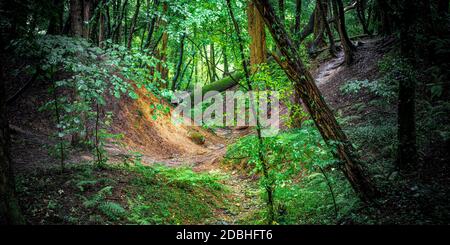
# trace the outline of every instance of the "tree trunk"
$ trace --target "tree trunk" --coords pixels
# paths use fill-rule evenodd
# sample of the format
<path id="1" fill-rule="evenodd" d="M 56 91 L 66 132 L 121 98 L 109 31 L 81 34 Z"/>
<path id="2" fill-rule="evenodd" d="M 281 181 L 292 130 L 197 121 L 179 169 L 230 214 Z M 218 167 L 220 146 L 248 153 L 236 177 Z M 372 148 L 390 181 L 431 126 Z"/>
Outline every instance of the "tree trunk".
<path id="1" fill-rule="evenodd" d="M 152 37 L 155 29 L 155 25 L 157 20 L 157 16 L 154 12 L 153 14 L 153 15 L 148 27 L 148 32 L 144 47 L 145 48 L 150 48 L 151 42 Z M 157 11 L 159 4 L 159 0 L 155 0 L 153 6 L 154 11 L 155 13 Z"/>
<path id="2" fill-rule="evenodd" d="M 95 8 L 96 2 L 95 0 L 83 0 L 83 37 L 88 40 L 91 34 L 91 25 L 90 21 L 92 17 L 92 14 Z"/>
<path id="3" fill-rule="evenodd" d="M 266 41 L 264 20 L 254 5 L 254 3 L 250 1 L 247 6 L 248 24 L 248 31 L 251 38 L 250 49 L 250 56 L 251 72 L 255 72 L 257 69 L 257 65 L 261 64 L 266 62 L 266 57 L 267 53 L 266 48 Z"/>
<path id="4" fill-rule="evenodd" d="M 332 0 L 333 2 L 333 7 L 334 15 L 337 19 L 338 32 L 339 32 L 341 43 L 344 50 L 345 60 L 346 65 L 349 65 L 353 63 L 353 51 L 355 48 L 348 36 L 345 25 L 345 14 L 343 5 L 342 0 Z"/>
<path id="5" fill-rule="evenodd" d="M 167 58 L 168 37 L 168 34 L 166 30 L 165 30 L 167 22 L 161 19 L 161 22 L 160 27 L 163 28 L 163 32 L 161 41 L 161 45 L 159 53 L 160 55 L 160 61 L 162 61 L 158 63 L 156 68 L 157 70 L 161 75 L 161 79 L 165 81 L 165 83 L 164 84 L 160 84 L 162 88 L 167 88 L 168 84 L 167 83 L 168 70 L 165 66 L 165 65 Z M 163 2 L 163 14 L 167 14 L 168 10 L 168 4 L 167 2 Z"/>
<path id="6" fill-rule="evenodd" d="M 211 81 L 213 82 L 218 78 L 216 70 L 216 65 L 215 52 L 214 43 L 213 41 L 210 45 L 210 65 L 211 77 Z"/>
<path id="7" fill-rule="evenodd" d="M 281 20 L 284 25 L 285 23 L 285 0 L 278 0 L 279 14 Z"/>
<path id="8" fill-rule="evenodd" d="M 317 0 L 318 11 L 320 12 L 320 16 L 322 20 L 323 25 L 327 34 L 329 42 L 329 52 L 332 57 L 336 57 L 336 50 L 334 41 L 332 33 L 329 25 L 327 19 L 326 15 L 327 11 L 328 8 L 325 8 L 322 1 L 324 0 Z"/>
<path id="9" fill-rule="evenodd" d="M 316 5 L 315 9 L 314 10 L 314 22 L 313 28 L 314 40 L 311 48 L 309 49 L 315 50 L 326 46 L 326 44 L 324 40 L 323 39 L 324 28 L 324 24 L 322 20 L 320 11 L 318 6 Z"/>
<path id="10" fill-rule="evenodd" d="M 295 39 L 297 39 L 300 33 L 301 16 L 302 6 L 302 0 L 296 0 L 295 17 L 294 31 L 293 31 Z"/>
<path id="11" fill-rule="evenodd" d="M 70 31 L 71 35 L 77 37 L 81 37 L 83 34 L 83 22 L 82 9 L 82 5 L 81 0 L 70 0 L 70 22 L 71 26 L 70 27 Z"/>
<path id="12" fill-rule="evenodd" d="M 115 43 L 118 43 L 120 39 L 120 30 L 122 26 L 122 22 L 124 18 L 127 4 L 128 4 L 128 0 L 125 0 L 120 11 L 120 13 L 115 12 L 117 13 L 114 15 L 117 15 L 115 19 L 116 19 L 115 22 L 116 22 L 114 26 L 112 37 Z M 120 0 L 119 3 L 117 5 L 117 10 L 115 11 L 119 11 L 120 7 Z"/>
<path id="13" fill-rule="evenodd" d="M 180 76 L 181 68 L 181 67 L 183 63 L 184 45 L 186 33 L 183 33 L 180 39 L 180 40 L 179 59 L 176 67 L 176 71 L 172 81 L 172 85 L 171 90 L 174 91 L 175 91 L 178 78 Z"/>
<path id="14" fill-rule="evenodd" d="M 417 159 L 416 137 L 415 116 L 415 91 L 416 83 L 409 77 L 407 77 L 399 82 L 398 121 L 398 155 L 397 157 L 398 167 L 403 170 L 411 169 L 416 167 Z M 404 1 L 403 6 L 404 10 L 401 16 L 401 23 L 402 27 L 400 31 L 401 49 L 402 56 L 412 63 L 415 61 L 415 57 L 414 52 L 415 48 L 414 35 L 416 34 L 413 27 L 414 21 L 417 17 L 416 14 L 418 10 L 412 1 Z"/>
<path id="15" fill-rule="evenodd" d="M 332 112 L 326 103 L 317 87 L 313 78 L 302 62 L 296 48 L 289 37 L 280 21 L 275 14 L 273 9 L 268 0 L 252 0 L 263 17 L 266 24 L 286 61 L 283 68 L 288 76 L 294 83 L 295 87 L 322 136 L 325 142 L 331 146 L 336 146 L 336 157 L 341 161 L 343 173 L 351 184 L 357 194 L 364 200 L 369 200 L 376 196 L 376 190 L 370 180 L 364 173 L 361 167 L 354 157 L 354 150 L 346 135 L 338 124 Z"/>
<path id="16" fill-rule="evenodd" d="M 6 90 L 4 85 L 3 66 L 1 66 L 0 69 L 0 137 L 0 224 L 24 224 L 25 222 L 21 212 L 15 192 L 15 183 L 13 171 L 12 169 L 9 149 L 10 141 L 9 128 L 7 116 L 6 97 Z"/>
<path id="17" fill-rule="evenodd" d="M 54 35 L 61 34 L 64 24 L 63 16 L 64 14 L 64 2 L 62 1 L 56 0 L 52 0 L 52 5 L 56 8 L 49 14 L 51 14 L 47 33 L 50 34 Z"/>
<path id="18" fill-rule="evenodd" d="M 371 35 L 371 33 L 368 29 L 368 27 L 365 15 L 366 4 L 366 0 L 357 0 L 356 3 L 357 16 L 359 21 L 360 22 L 363 29 L 364 34 Z"/>
<path id="19" fill-rule="evenodd" d="M 223 55 L 223 59 L 224 67 L 223 75 L 222 77 L 228 76 L 230 74 L 229 69 L 229 65 L 227 51 L 226 45 L 225 44 L 222 48 Z"/>
<path id="20" fill-rule="evenodd" d="M 131 48 L 133 35 L 134 35 L 136 24 L 138 18 L 140 6 L 141 4 L 141 0 L 137 0 L 136 5 L 136 7 L 132 20 L 128 37 L 127 46 L 128 50 L 132 49 Z"/>

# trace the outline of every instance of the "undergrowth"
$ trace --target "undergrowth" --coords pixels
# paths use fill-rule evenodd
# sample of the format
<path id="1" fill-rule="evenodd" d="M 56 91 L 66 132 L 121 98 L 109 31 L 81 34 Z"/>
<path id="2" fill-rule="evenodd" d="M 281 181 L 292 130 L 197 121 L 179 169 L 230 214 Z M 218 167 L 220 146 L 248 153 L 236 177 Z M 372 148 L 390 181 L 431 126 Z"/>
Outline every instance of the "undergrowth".
<path id="1" fill-rule="evenodd" d="M 153 166 L 133 165 L 108 165 L 100 170 L 87 164 L 70 164 L 64 173 L 57 168 L 37 170 L 33 173 L 17 175 L 17 182 L 19 197 L 23 203 L 28 203 L 23 208 L 27 221 L 32 224 L 194 224 L 207 223 L 214 220 L 214 211 L 223 204 L 223 197 L 228 191 L 219 181 L 225 177 L 215 174 L 197 173 L 188 168 L 173 168 L 160 165 Z"/>

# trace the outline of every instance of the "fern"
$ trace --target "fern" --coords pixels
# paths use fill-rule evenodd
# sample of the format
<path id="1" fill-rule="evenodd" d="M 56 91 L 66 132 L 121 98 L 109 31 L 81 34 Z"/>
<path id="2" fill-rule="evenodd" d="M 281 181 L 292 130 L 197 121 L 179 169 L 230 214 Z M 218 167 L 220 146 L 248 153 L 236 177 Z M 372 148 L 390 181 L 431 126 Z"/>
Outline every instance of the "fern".
<path id="1" fill-rule="evenodd" d="M 83 203 L 83 205 L 87 208 L 92 208 L 96 206 L 100 203 L 105 200 L 106 197 L 112 195 L 112 186 L 106 186 L 100 190 L 94 195 L 90 198 L 85 198 L 85 200 Z"/>
<path id="2" fill-rule="evenodd" d="M 125 216 L 127 212 L 126 211 L 121 205 L 115 202 L 109 201 L 105 201 L 107 202 L 102 202 L 98 207 L 99 210 L 105 215 L 109 218 L 113 220 L 116 220 L 120 218 Z"/>

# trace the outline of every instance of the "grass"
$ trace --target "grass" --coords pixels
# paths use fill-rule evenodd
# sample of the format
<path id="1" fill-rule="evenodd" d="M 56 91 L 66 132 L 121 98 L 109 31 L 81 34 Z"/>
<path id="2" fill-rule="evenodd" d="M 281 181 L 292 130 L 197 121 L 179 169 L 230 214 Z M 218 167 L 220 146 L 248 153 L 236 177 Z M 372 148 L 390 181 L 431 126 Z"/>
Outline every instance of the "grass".
<path id="1" fill-rule="evenodd" d="M 153 166 L 131 165 L 127 166 L 109 165 L 102 169 L 94 169 L 91 164 L 69 164 L 65 172 L 61 173 L 60 168 L 43 169 L 17 176 L 17 185 L 18 193 L 21 203 L 27 203 L 22 208 L 28 222 L 32 224 L 196 224 L 214 222 L 215 211 L 224 204 L 223 199 L 228 190 L 219 182 L 224 177 L 216 174 L 196 173 L 188 168 L 171 168 L 163 166 Z"/>

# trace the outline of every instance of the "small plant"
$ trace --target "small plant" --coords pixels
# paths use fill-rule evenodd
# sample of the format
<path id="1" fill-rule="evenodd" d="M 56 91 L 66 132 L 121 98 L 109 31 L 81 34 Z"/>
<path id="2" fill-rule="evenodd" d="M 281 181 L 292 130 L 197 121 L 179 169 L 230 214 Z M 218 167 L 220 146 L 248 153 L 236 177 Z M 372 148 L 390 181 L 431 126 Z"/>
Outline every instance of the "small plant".
<path id="1" fill-rule="evenodd" d="M 205 137 L 200 133 L 196 131 L 190 131 L 188 134 L 189 138 L 195 143 L 199 145 L 203 145 L 205 142 Z"/>

